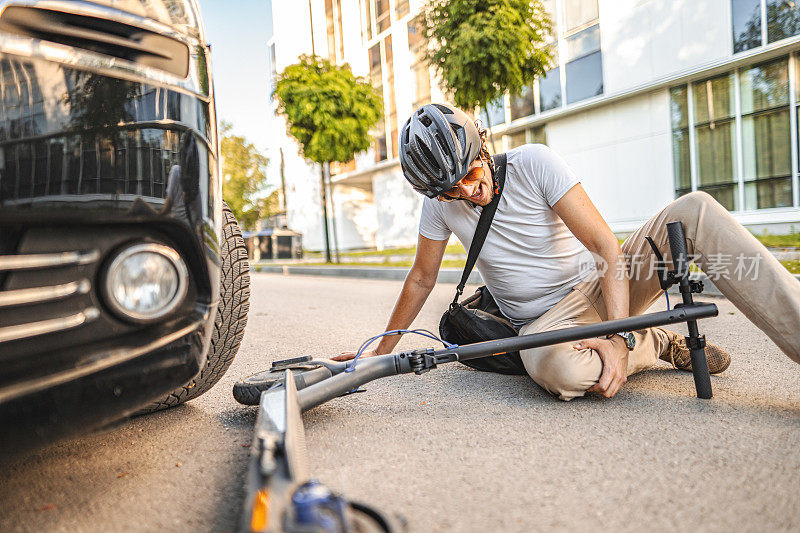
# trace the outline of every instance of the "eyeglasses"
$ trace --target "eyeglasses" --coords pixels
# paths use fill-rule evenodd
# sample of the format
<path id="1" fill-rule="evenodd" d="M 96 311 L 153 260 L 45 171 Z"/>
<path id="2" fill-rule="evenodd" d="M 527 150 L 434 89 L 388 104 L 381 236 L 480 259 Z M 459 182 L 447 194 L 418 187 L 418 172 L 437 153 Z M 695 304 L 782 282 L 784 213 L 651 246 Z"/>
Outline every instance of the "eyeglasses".
<path id="1" fill-rule="evenodd" d="M 473 166 L 465 176 L 450 189 L 438 196 L 437 199 L 442 202 L 450 202 L 460 200 L 460 189 L 458 184 L 469 185 L 479 181 L 483 175 L 483 165 L 479 166 Z M 475 161 L 481 161 L 480 155 Z"/>

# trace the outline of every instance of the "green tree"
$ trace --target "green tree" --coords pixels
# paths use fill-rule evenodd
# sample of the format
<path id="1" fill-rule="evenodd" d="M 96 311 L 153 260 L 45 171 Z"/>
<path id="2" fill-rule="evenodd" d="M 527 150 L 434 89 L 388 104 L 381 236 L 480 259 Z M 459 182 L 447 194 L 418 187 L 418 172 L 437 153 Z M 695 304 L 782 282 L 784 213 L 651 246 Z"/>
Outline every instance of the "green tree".
<path id="1" fill-rule="evenodd" d="M 243 228 L 252 230 L 259 219 L 271 214 L 268 209 L 271 204 L 263 201 L 262 197 L 266 183 L 266 167 L 268 163 L 268 159 L 258 151 L 256 147 L 242 136 L 232 135 L 232 125 L 223 121 L 220 126 L 223 187 L 223 197 Z"/>
<path id="2" fill-rule="evenodd" d="M 349 162 L 356 153 L 367 150 L 373 142 L 369 132 L 383 115 L 383 104 L 380 96 L 367 80 L 354 76 L 348 64 L 338 66 L 321 57 L 302 55 L 296 64 L 288 66 L 278 77 L 275 89 L 279 113 L 285 117 L 289 132 L 299 143 L 304 157 L 322 165 L 322 199 L 327 260 L 331 261 L 327 219 L 327 208 L 325 175 L 329 170 L 329 162 Z"/>
<path id="3" fill-rule="evenodd" d="M 544 75 L 554 55 L 545 41 L 552 30 L 551 21 L 540 0 L 430 0 L 424 10 L 425 34 L 430 44 L 426 51 L 426 59 L 440 77 L 456 106 L 464 109 L 485 108 L 508 90 L 511 94 L 518 94 L 538 76 Z"/>

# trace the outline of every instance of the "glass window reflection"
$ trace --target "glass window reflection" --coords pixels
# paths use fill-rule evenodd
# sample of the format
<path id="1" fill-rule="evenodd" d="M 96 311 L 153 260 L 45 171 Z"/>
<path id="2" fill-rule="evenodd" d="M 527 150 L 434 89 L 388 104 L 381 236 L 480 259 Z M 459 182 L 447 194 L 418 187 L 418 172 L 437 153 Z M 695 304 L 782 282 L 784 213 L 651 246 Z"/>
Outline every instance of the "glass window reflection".
<path id="1" fill-rule="evenodd" d="M 744 51 L 762 45 L 762 25 L 761 0 L 731 0 L 732 20 L 733 48 L 734 53 Z"/>
<path id="2" fill-rule="evenodd" d="M 527 130 L 522 130 L 513 133 L 507 136 L 507 143 L 508 149 L 512 149 L 523 145 L 527 143 Z"/>
<path id="3" fill-rule="evenodd" d="M 567 62 L 596 51 L 600 50 L 601 45 L 600 38 L 600 24 L 596 24 L 571 36 L 566 39 L 567 43 Z"/>
<path id="4" fill-rule="evenodd" d="M 734 108 L 734 83 L 732 74 L 728 74 L 692 84 L 695 125 L 695 147 L 697 159 L 698 190 L 706 191 L 730 211 L 736 209 L 738 204 L 738 180 L 735 168 L 736 146 Z"/>
<path id="5" fill-rule="evenodd" d="M 771 43 L 786 38 L 796 35 L 800 32 L 800 6 L 797 1 L 791 0 L 766 0 L 767 22 L 767 41 Z"/>
<path id="6" fill-rule="evenodd" d="M 506 141 L 509 150 L 526 144 L 547 144 L 545 125 L 540 125 L 517 131 L 506 136 Z"/>
<path id="7" fill-rule="evenodd" d="M 545 77 L 539 78 L 539 90 L 540 108 L 542 112 L 562 106 L 562 100 L 560 74 L 560 68 L 554 68 L 547 72 Z"/>
<path id="8" fill-rule="evenodd" d="M 490 127 L 505 123 L 505 117 L 504 100 L 502 97 L 487 105 L 485 109 L 481 113 L 481 117 L 489 128 Z"/>
<path id="9" fill-rule="evenodd" d="M 519 95 L 515 95 L 511 97 L 511 107 L 510 105 L 511 121 L 515 120 L 535 114 L 535 106 L 534 93 L 532 85 L 529 85 L 524 87 Z"/>
<path id="10" fill-rule="evenodd" d="M 565 0 L 564 4 L 566 24 L 566 31 L 568 32 L 592 21 L 598 19 L 598 4 L 597 0 Z"/>
<path id="11" fill-rule="evenodd" d="M 672 127 L 673 165 L 674 182 L 676 197 L 679 197 L 691 191 L 691 168 L 689 136 L 688 99 L 688 86 L 681 86 L 670 89 L 670 111 Z"/>
<path id="12" fill-rule="evenodd" d="M 740 87 L 741 93 L 743 177 L 745 183 L 744 208 L 748 210 L 792 206 L 791 167 L 791 151 L 789 105 L 788 63 L 786 58 L 766 64 L 757 66 L 740 72 Z"/>
<path id="13" fill-rule="evenodd" d="M 197 98 L 163 88 L 111 78 L 98 74 L 61 67 L 54 72 L 52 64 L 0 55 L 0 82 L 3 96 L 0 101 L 0 201 L 31 201 L 44 197 L 69 194 L 134 195 L 164 199 L 167 176 L 171 167 L 179 163 L 180 139 L 189 135 L 209 138 L 210 111 L 207 103 Z M 206 165 L 206 172 L 199 181 L 217 179 L 207 173 L 214 172 L 215 165 Z M 196 142 L 204 157 L 212 157 L 203 142 Z"/>
<path id="14" fill-rule="evenodd" d="M 579 101 L 599 95 L 603 94 L 603 81 L 602 58 L 601 51 L 593 53 L 572 61 L 565 65 L 566 77 L 566 96 L 568 104 Z"/>

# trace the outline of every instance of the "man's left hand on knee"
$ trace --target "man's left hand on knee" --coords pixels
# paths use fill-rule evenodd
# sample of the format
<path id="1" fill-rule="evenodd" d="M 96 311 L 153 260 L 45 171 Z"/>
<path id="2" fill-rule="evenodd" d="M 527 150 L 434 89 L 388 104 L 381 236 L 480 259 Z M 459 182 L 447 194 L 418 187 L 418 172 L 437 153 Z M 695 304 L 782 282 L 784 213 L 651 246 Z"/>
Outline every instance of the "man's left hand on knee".
<path id="1" fill-rule="evenodd" d="M 629 351 L 622 338 L 617 335 L 609 339 L 590 338 L 580 341 L 573 347 L 578 350 L 591 349 L 597 352 L 603 364 L 603 368 L 598 382 L 587 390 L 590 392 L 597 392 L 608 398 L 615 396 L 627 379 L 627 372 Z"/>

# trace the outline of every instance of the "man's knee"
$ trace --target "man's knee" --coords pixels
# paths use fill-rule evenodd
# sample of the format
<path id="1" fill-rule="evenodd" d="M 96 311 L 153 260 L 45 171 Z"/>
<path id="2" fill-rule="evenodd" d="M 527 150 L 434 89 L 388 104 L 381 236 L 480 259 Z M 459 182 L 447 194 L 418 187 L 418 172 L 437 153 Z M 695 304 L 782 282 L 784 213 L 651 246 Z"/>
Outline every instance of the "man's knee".
<path id="1" fill-rule="evenodd" d="M 560 399 L 567 401 L 585 394 L 586 390 L 596 383 L 602 370 L 602 364 L 598 355 L 591 350 L 574 350 L 571 342 L 566 344 L 525 350 L 521 352 L 522 359 L 528 373 L 535 382 Z"/>
<path id="2" fill-rule="evenodd" d="M 720 210 L 725 211 L 725 208 L 713 197 L 709 194 L 703 191 L 695 191 L 682 196 L 670 204 L 666 209 L 672 215 L 683 221 L 697 217 L 701 213 L 708 210 Z"/>

